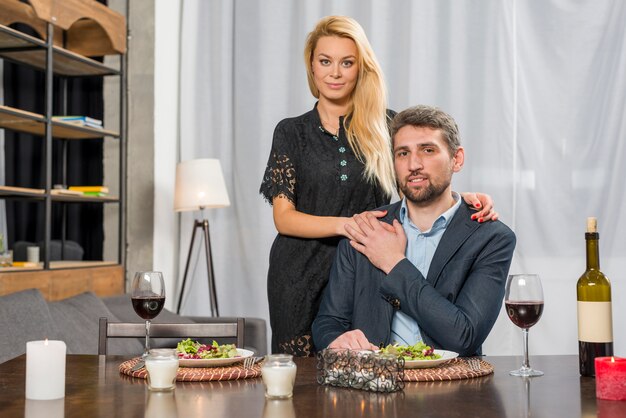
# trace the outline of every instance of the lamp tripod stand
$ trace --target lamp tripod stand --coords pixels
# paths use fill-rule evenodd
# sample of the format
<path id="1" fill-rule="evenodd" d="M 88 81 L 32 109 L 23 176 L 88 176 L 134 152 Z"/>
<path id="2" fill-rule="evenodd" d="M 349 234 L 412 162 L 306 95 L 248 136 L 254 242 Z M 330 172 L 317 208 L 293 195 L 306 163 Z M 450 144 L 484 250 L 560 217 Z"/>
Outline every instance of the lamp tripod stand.
<path id="1" fill-rule="evenodd" d="M 201 220 L 194 220 L 194 225 L 187 259 L 177 306 L 177 313 L 180 313 L 181 306 L 185 288 L 187 276 L 191 259 L 192 251 L 195 240 L 196 233 L 198 228 L 202 229 L 204 239 L 207 265 L 208 283 L 211 311 L 211 316 L 219 316 L 214 277 L 212 254 L 211 249 L 209 235 L 209 224 L 207 219 Z"/>

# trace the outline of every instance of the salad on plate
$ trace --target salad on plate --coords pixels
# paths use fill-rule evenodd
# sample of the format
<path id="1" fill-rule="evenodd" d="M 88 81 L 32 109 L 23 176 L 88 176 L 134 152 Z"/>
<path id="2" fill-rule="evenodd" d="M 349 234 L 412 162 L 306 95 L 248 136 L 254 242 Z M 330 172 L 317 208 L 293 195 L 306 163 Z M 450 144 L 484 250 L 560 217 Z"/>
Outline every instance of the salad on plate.
<path id="1" fill-rule="evenodd" d="M 179 359 L 224 359 L 238 357 L 239 353 L 235 345 L 233 344 L 219 344 L 214 340 L 211 345 L 199 343 L 188 338 L 182 341 L 177 344 L 177 349 L 176 349 Z"/>
<path id="2" fill-rule="evenodd" d="M 440 366 L 458 357 L 458 353 L 445 350 L 434 349 L 422 342 L 419 342 L 411 346 L 394 344 L 381 349 L 382 353 L 392 354 L 404 359 L 405 368 L 409 369 L 420 368 L 428 368 Z"/>
<path id="3" fill-rule="evenodd" d="M 225 367 L 241 362 L 248 357 L 251 357 L 254 353 L 249 350 L 238 348 L 233 344 L 219 344 L 215 341 L 210 344 L 202 344 L 189 338 L 178 343 L 176 349 L 179 360 L 179 367 L 203 368 L 206 367 Z"/>
<path id="4" fill-rule="evenodd" d="M 419 342 L 413 345 L 399 345 L 397 344 L 389 345 L 381 349 L 381 353 L 395 355 L 399 357 L 402 357 L 406 360 L 436 360 L 442 358 L 441 354 L 436 353 L 434 349 L 422 342 Z"/>

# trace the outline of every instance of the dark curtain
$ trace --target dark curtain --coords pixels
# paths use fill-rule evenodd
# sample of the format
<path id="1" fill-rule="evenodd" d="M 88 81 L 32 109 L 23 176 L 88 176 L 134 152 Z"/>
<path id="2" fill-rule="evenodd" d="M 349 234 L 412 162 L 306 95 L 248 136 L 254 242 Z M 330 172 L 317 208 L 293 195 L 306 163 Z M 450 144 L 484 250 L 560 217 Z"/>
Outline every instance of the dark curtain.
<path id="1" fill-rule="evenodd" d="M 103 139 L 67 140 L 53 139 L 52 184 L 81 185 L 103 185 Z M 84 260 L 101 260 L 103 252 L 103 205 L 93 203 L 70 203 L 52 202 L 52 239 L 62 239 L 62 211 L 66 210 L 66 239 L 76 241 L 84 248 Z M 5 146 L 6 186 L 45 188 L 44 154 L 45 148 L 45 137 L 5 131 Z M 55 76 L 53 86 L 53 114 L 85 115 L 103 119 L 103 81 L 101 77 L 66 78 L 64 82 Z M 5 105 L 42 114 L 45 109 L 45 76 L 43 72 L 34 70 L 22 65 L 14 64 L 4 61 L 4 85 Z M 9 198 L 6 202 L 9 249 L 17 241 L 41 242 L 44 238 L 45 218 L 43 202 L 35 202 Z M 67 141 L 67 177 L 64 182 L 62 158 L 63 141 Z M 17 29 L 35 35 L 27 28 L 18 26 Z"/>

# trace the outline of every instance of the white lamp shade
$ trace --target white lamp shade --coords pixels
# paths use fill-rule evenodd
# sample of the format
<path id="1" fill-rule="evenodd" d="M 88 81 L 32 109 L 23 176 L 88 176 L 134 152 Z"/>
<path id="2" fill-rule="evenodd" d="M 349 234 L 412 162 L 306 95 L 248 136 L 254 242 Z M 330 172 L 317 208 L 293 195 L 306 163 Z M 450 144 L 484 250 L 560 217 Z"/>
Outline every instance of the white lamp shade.
<path id="1" fill-rule="evenodd" d="M 230 203 L 223 176 L 220 161 L 217 159 L 196 159 L 182 162 L 177 165 L 176 172 L 175 197 L 174 205 L 175 211 L 187 211 L 198 210 L 204 208 L 217 208 L 230 206 Z"/>

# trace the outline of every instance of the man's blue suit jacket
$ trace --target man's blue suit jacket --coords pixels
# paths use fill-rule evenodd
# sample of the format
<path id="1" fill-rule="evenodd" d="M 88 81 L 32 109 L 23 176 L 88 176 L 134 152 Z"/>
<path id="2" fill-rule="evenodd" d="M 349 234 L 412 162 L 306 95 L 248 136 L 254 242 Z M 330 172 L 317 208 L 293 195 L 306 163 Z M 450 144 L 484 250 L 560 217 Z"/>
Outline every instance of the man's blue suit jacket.
<path id="1" fill-rule="evenodd" d="M 311 329 L 315 346 L 319 351 L 326 347 L 341 334 L 349 330 L 360 329 L 374 345 L 390 344 L 392 319 L 395 310 L 399 309 L 417 321 L 425 343 L 435 348 L 457 352 L 462 356 L 481 354 L 481 346 L 495 323 L 502 304 L 507 276 L 516 243 L 515 234 L 500 221 L 479 223 L 470 219 L 472 211 L 462 203 L 444 233 L 433 257 L 427 278 L 407 259 L 402 260 L 387 275 L 372 265 L 366 257 L 351 247 L 347 238 L 340 242 L 318 313 Z M 381 220 L 390 223 L 399 217 L 401 201 L 380 209 L 389 211 Z"/>

